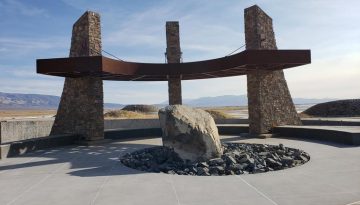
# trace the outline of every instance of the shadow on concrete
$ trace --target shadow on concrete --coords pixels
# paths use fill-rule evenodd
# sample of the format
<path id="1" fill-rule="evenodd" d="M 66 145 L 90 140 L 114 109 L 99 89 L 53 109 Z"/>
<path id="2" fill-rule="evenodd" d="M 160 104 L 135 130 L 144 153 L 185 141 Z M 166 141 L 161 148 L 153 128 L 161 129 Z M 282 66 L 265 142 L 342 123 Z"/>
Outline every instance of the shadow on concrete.
<path id="1" fill-rule="evenodd" d="M 221 136 L 221 142 L 226 143 L 228 142 L 239 141 L 251 139 L 254 137 L 241 136 L 243 135 L 235 136 L 225 136 L 227 135 L 223 136 L 225 135 Z"/>
<path id="2" fill-rule="evenodd" d="M 353 145 L 349 145 L 341 143 L 334 142 L 322 140 L 297 137 L 287 137 L 278 135 L 274 135 L 273 138 L 285 139 L 288 140 L 299 141 L 315 143 L 331 146 L 339 148 L 352 148 L 357 147 L 359 146 Z M 255 138 L 257 137 L 249 137 L 245 135 L 233 136 L 222 136 L 221 141 L 221 142 L 225 143 L 229 142 L 246 140 Z"/>
<path id="3" fill-rule="evenodd" d="M 137 144 L 136 141 L 115 141 L 107 144 L 87 147 L 85 146 L 72 146 L 60 147 L 56 149 L 45 149 L 34 153 L 30 153 L 19 157 L 29 159 L 24 162 L 6 165 L 0 165 L 0 173 L 6 171 L 18 171 L 26 173 L 28 171 L 38 170 L 42 167 L 46 170 L 50 170 L 49 173 L 55 173 L 61 170 L 66 170 L 69 175 L 81 177 L 92 177 L 103 176 L 118 175 L 141 174 L 146 172 L 144 172 L 132 169 L 125 166 L 120 162 L 120 157 L 125 154 L 131 152 L 145 148 L 152 147 L 155 145 L 147 144 Z M 65 163 L 70 163 L 70 167 L 65 166 Z M 18 156 L 11 159 L 19 158 Z"/>
<path id="4" fill-rule="evenodd" d="M 296 141 L 301 141 L 315 143 L 331 146 L 339 148 L 351 148 L 358 147 L 358 145 L 353 145 L 345 144 L 341 142 L 328 141 L 326 138 L 326 135 L 324 138 L 326 139 L 318 139 L 310 136 L 307 138 L 293 136 L 289 137 L 290 136 L 284 136 L 276 134 L 272 137 L 275 138 L 284 139 Z M 238 135 L 240 136 L 227 136 L 222 135 L 221 141 L 225 143 L 235 141 L 239 141 L 251 139 L 255 138 L 257 137 L 253 137 L 249 136 L 245 133 L 243 134 Z"/>
<path id="5" fill-rule="evenodd" d="M 84 177 L 112 176 L 115 175 L 124 175 L 143 174 L 144 172 L 132 169 L 125 166 L 120 162 L 120 157 L 127 153 L 146 148 L 156 146 L 151 143 L 147 144 L 146 141 L 134 140 L 130 140 L 115 141 L 106 144 L 94 146 L 77 146 L 75 145 L 62 147 L 58 147 L 54 149 L 46 149 L 21 156 L 21 158 L 29 158 L 26 160 L 20 160 L 24 162 L 11 164 L 11 160 L 0 164 L 0 173 L 6 171 L 17 171 L 26 173 L 27 171 L 31 172 L 38 171 L 46 171 L 50 174 L 57 173 L 65 173 L 73 176 Z M 345 145 L 337 143 L 308 139 L 290 138 L 278 136 L 276 137 L 291 140 L 298 140 L 315 143 L 341 148 L 351 148 L 356 146 Z M 222 136 L 221 141 L 225 143 L 233 141 L 239 141 L 251 139 L 251 137 L 241 136 Z"/>
<path id="6" fill-rule="evenodd" d="M 331 146 L 339 148 L 350 148 L 359 147 L 355 145 L 349 145 L 341 143 L 339 143 L 328 141 L 314 139 L 310 139 L 298 137 L 288 137 L 276 135 L 275 134 L 274 138 L 284 139 L 288 140 L 299 141 L 315 143 Z"/>

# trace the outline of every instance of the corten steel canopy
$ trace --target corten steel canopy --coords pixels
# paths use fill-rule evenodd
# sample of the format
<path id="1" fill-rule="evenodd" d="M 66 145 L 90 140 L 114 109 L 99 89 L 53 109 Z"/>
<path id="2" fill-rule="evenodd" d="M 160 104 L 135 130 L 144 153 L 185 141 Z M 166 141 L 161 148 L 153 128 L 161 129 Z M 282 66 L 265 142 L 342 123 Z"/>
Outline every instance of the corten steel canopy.
<path id="1" fill-rule="evenodd" d="M 310 50 L 247 50 L 230 56 L 214 59 L 202 61 L 183 63 L 175 63 L 163 64 L 145 63 L 129 62 L 116 60 L 101 56 L 78 57 L 47 59 L 37 59 L 37 73 L 56 76 L 67 77 L 71 77 L 75 78 L 89 76 L 99 77 L 105 80 L 132 81 L 165 81 L 172 77 L 179 77 L 183 80 L 203 79 L 212 78 L 233 76 L 244 75 L 251 71 L 258 69 L 265 70 L 279 70 L 311 63 Z"/>

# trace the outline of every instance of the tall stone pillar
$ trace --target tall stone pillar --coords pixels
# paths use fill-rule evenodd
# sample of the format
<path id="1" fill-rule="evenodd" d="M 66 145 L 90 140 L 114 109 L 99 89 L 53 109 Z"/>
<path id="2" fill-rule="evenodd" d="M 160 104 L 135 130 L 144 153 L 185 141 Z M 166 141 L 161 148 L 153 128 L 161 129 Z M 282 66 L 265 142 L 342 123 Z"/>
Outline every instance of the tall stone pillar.
<path id="1" fill-rule="evenodd" d="M 268 133 L 272 127 L 280 125 L 300 125 L 301 121 L 297 113 L 290 94 L 284 75 L 283 70 L 273 71 L 262 70 L 260 66 L 257 70 L 247 74 L 248 107 L 249 111 L 249 130 L 250 134 L 259 134 Z M 256 50 L 277 49 L 275 37 L 273 29 L 272 20 L 267 14 L 256 5 L 245 9 L 244 18 L 245 16 L 245 28 L 246 50 Z"/>
<path id="2" fill-rule="evenodd" d="M 180 39 L 179 36 L 179 23 L 177 22 L 166 22 L 166 35 L 167 45 L 166 52 L 167 62 L 171 64 L 172 63 L 180 63 L 181 57 Z M 181 76 L 168 76 L 168 86 L 169 104 L 171 105 L 178 104 L 182 104 L 181 82 Z"/>
<path id="3" fill-rule="evenodd" d="M 92 77 L 72 78 L 66 77 L 60 103 L 55 120 L 51 133 L 52 135 L 69 133 L 79 135 L 84 143 L 104 139 L 103 97 L 103 84 L 102 79 Z M 77 21 L 73 26 L 70 53 L 70 57 L 91 56 L 101 55 L 101 37 L 100 18 L 99 14 L 87 10 Z"/>

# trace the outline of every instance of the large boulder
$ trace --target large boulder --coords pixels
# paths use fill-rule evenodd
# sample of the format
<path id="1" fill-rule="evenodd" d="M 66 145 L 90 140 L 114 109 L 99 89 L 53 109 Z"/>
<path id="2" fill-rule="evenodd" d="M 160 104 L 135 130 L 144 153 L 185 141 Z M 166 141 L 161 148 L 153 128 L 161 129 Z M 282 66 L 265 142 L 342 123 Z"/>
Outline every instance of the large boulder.
<path id="1" fill-rule="evenodd" d="M 222 149 L 217 127 L 213 119 L 210 114 L 200 109 L 196 109 L 181 105 L 171 105 L 159 110 L 159 115 L 160 123 L 163 133 L 162 140 L 164 146 L 172 148 L 183 159 L 194 161 L 202 159 L 209 159 L 219 157 L 222 155 Z"/>
<path id="2" fill-rule="evenodd" d="M 340 100 L 328 102 L 317 104 L 309 108 L 302 113 L 304 113 L 311 116 L 320 117 L 355 117 L 360 116 L 360 99 L 350 99 L 346 100 Z"/>

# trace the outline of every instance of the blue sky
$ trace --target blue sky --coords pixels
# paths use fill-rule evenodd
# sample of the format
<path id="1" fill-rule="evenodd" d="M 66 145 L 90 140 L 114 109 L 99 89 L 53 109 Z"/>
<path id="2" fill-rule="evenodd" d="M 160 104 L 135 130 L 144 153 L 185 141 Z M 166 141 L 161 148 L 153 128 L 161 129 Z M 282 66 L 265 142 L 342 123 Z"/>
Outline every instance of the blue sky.
<path id="1" fill-rule="evenodd" d="M 256 3 L 273 18 L 275 33 L 279 49 L 312 49 L 312 64 L 285 70 L 286 79 L 293 97 L 317 98 L 360 98 L 360 1 L 356 0 L 343 1 L 339 0 L 304 0 L 300 1 L 278 0 L 266 0 L 252 1 L 228 0 L 224 1 L 214 0 L 145 0 L 64 0 L 60 1 L 26 0 L 0 0 L 0 92 L 29 93 L 61 95 L 64 78 L 36 75 L 35 61 L 39 58 L 67 57 L 69 53 L 72 24 L 87 10 L 99 12 L 101 16 L 103 49 L 125 60 L 148 62 L 164 62 L 165 40 L 165 22 L 171 20 L 180 21 L 180 35 L 184 61 L 194 61 L 222 57 L 244 44 L 243 9 Z M 167 82 L 127 82 L 105 81 L 104 85 L 105 101 L 119 103 L 157 103 L 167 100 Z M 246 76 L 193 81 L 183 81 L 183 98 L 194 98 L 206 96 L 231 95 L 246 94 Z"/>

